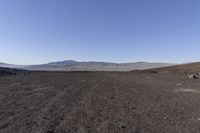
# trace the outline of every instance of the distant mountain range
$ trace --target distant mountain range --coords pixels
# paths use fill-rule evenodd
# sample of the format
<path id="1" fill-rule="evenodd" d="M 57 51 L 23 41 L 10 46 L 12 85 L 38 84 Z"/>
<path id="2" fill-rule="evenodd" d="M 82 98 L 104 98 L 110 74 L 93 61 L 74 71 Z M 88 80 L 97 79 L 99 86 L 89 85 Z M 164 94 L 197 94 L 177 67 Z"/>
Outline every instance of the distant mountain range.
<path id="1" fill-rule="evenodd" d="M 165 63 L 153 63 L 145 62 L 127 63 L 118 63 L 100 62 L 91 61 L 89 62 L 80 62 L 72 60 L 64 60 L 66 61 L 51 62 L 46 64 L 34 65 L 16 65 L 4 63 L 0 63 L 0 67 L 15 68 L 29 70 L 35 70 L 54 71 L 126 71 L 137 70 L 141 70 L 155 68 L 164 67 L 173 65 L 175 64 Z"/>

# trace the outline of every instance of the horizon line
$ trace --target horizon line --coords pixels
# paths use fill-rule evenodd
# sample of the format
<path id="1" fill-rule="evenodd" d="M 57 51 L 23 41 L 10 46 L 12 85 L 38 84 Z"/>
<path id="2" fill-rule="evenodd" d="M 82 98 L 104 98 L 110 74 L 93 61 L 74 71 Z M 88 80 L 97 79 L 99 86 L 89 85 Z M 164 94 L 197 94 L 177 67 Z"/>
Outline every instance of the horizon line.
<path id="1" fill-rule="evenodd" d="M 196 61 L 184 62 L 185 63 L 181 62 L 175 62 L 177 63 L 173 62 L 167 62 L 151 61 L 137 61 L 121 62 L 114 62 L 113 60 L 113 62 L 98 60 L 93 61 L 95 60 L 73 60 L 69 59 L 71 60 L 66 60 L 50 61 L 42 63 L 26 64 L 25 62 L 24 64 L 12 63 L 8 62 L 0 61 L 0 63 L 2 63 L 10 65 L 17 65 L 21 66 L 32 65 L 40 65 L 59 62 L 69 61 L 73 61 L 81 63 L 82 62 L 92 62 L 107 63 L 121 64 L 136 63 L 156 63 L 171 64 L 185 64 L 198 62 L 200 61 Z"/>

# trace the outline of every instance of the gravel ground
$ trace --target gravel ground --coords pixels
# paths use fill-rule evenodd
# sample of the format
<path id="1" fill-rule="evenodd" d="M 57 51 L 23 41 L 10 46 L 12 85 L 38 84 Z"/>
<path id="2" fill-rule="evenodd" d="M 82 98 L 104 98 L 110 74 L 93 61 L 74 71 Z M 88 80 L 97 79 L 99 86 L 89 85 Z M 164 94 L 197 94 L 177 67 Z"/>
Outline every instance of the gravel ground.
<path id="1" fill-rule="evenodd" d="M 3 133 L 200 133 L 200 80 L 189 79 L 181 74 L 139 74 L 128 72 L 30 72 L 30 73 L 7 76 L 0 76 L 0 132 Z"/>

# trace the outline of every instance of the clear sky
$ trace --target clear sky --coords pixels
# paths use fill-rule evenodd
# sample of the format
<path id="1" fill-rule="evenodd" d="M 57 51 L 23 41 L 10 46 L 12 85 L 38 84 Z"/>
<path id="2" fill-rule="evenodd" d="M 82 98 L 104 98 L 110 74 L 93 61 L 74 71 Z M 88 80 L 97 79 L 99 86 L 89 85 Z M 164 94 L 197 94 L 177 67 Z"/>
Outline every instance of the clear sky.
<path id="1" fill-rule="evenodd" d="M 36 64 L 45 63 L 51 61 L 67 60 L 90 61 L 125 62 L 147 61 L 154 62 L 173 62 L 178 63 L 183 62 L 200 61 L 200 0 L 0 0 L 0 62 L 4 62 L 16 64 Z"/>

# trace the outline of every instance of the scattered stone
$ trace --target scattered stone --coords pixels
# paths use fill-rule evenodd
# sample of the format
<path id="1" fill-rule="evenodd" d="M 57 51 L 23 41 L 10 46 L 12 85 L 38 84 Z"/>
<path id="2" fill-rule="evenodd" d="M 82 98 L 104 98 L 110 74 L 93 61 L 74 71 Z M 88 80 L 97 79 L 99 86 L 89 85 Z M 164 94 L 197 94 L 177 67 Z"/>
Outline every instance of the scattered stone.
<path id="1" fill-rule="evenodd" d="M 159 124 L 155 123 L 152 125 L 156 126 Z"/>
<path id="2" fill-rule="evenodd" d="M 171 106 L 175 106 L 179 103 L 176 102 L 171 104 L 173 105 Z"/>
<path id="3" fill-rule="evenodd" d="M 126 128 L 125 124 L 123 122 L 117 121 L 116 122 L 120 128 L 124 129 L 125 128 Z"/>
<path id="4" fill-rule="evenodd" d="M 165 116 L 164 119 L 168 120 L 170 118 L 167 116 Z"/>
<path id="5" fill-rule="evenodd" d="M 119 125 L 119 127 L 123 129 L 127 127 L 123 125 Z"/>
<path id="6" fill-rule="evenodd" d="M 53 133 L 55 132 L 51 129 L 50 129 L 46 132 L 49 133 Z"/>
<path id="7" fill-rule="evenodd" d="M 135 107 L 130 107 L 127 109 L 131 110 L 135 110 L 137 108 Z"/>
<path id="8" fill-rule="evenodd" d="M 157 101 L 160 99 L 157 97 L 154 99 Z"/>
<path id="9" fill-rule="evenodd" d="M 86 126 L 87 129 L 90 129 L 90 126 Z"/>

